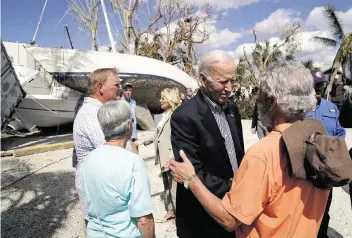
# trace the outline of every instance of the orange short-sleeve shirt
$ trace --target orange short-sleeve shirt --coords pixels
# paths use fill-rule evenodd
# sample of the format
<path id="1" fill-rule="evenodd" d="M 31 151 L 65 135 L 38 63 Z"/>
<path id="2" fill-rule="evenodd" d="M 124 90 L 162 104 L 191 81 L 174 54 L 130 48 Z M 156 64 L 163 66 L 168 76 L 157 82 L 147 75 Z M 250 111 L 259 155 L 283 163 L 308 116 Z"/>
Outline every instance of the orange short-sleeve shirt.
<path id="1" fill-rule="evenodd" d="M 301 238 L 312 238 L 317 236 L 328 198 L 329 190 L 322 190 L 315 187 L 308 181 L 294 179 L 290 177 L 288 169 L 288 160 L 285 154 L 284 149 L 280 141 L 281 133 L 274 131 L 251 147 L 247 152 L 234 178 L 232 186 L 230 190 L 222 200 L 222 204 L 229 213 L 243 223 L 236 231 L 236 238 L 249 237 L 249 238 L 270 237 L 286 238 L 288 237 Z M 275 129 L 282 131 L 288 128 L 291 124 L 281 124 Z"/>

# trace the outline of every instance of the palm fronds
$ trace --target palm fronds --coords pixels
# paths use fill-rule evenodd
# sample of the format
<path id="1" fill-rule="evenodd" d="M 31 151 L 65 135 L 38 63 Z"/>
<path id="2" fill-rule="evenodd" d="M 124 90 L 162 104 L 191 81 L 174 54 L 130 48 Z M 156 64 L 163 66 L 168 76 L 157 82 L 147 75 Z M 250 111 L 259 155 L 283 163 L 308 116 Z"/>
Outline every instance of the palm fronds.
<path id="1" fill-rule="evenodd" d="M 305 61 L 300 62 L 305 66 L 305 68 L 309 69 L 313 69 L 314 65 L 314 64 L 312 59 L 309 59 Z"/>
<path id="2" fill-rule="evenodd" d="M 316 36 L 312 38 L 314 41 L 324 44 L 325 46 L 329 46 L 336 47 L 338 43 L 336 40 L 331 39 L 323 37 Z"/>
<path id="3" fill-rule="evenodd" d="M 344 34 L 341 21 L 336 13 L 336 11 L 335 7 L 331 5 L 327 5 L 325 8 L 325 14 L 329 21 L 330 28 L 334 36 L 338 39 L 342 41 L 344 38 Z"/>

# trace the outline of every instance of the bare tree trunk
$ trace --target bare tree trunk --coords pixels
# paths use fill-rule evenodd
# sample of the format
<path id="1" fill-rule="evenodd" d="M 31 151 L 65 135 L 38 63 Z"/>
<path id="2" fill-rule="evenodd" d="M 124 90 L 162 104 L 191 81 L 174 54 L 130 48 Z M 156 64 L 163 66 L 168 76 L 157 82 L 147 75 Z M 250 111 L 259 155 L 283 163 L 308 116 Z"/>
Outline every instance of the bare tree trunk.
<path id="1" fill-rule="evenodd" d="M 339 69 L 341 66 L 341 62 L 335 62 L 332 67 L 332 71 L 330 75 L 329 83 L 332 84 L 333 84 L 335 78 L 337 74 Z"/>
<path id="2" fill-rule="evenodd" d="M 343 47 L 340 46 L 340 47 L 336 54 L 335 58 L 333 62 L 332 71 L 330 75 L 329 81 L 329 85 L 330 84 L 332 85 L 334 80 L 336 76 L 338 71 L 342 65 L 343 48 Z"/>
<path id="3" fill-rule="evenodd" d="M 126 53 L 131 53 L 137 54 L 143 34 L 148 33 L 152 27 L 161 17 L 159 13 L 159 9 L 156 9 L 156 12 L 154 20 L 150 18 L 148 20 L 150 24 L 142 30 L 138 26 L 138 21 L 142 21 L 140 17 L 145 10 L 149 9 L 148 5 L 148 1 L 132 0 L 110 0 L 110 1 L 115 12 L 123 16 L 120 18 L 121 22 L 121 26 L 123 27 L 123 36 L 121 41 Z M 134 50 L 131 52 L 131 43 L 134 47 Z M 148 13 L 148 17 L 150 17 L 149 12 Z M 145 22 L 142 23 L 145 24 Z"/>
<path id="4" fill-rule="evenodd" d="M 140 39 L 138 38 L 136 38 L 134 42 L 134 55 L 137 55 L 138 54 L 139 44 Z"/>
<path id="5" fill-rule="evenodd" d="M 92 50 L 97 51 L 98 51 L 97 41 L 96 36 L 96 34 L 92 34 L 91 36 L 92 44 Z"/>
<path id="6" fill-rule="evenodd" d="M 188 64 L 191 65 L 192 65 L 192 49 L 193 47 L 192 42 L 189 41 L 188 43 L 187 50 L 187 56 Z"/>
<path id="7" fill-rule="evenodd" d="M 86 0 L 84 5 L 82 2 L 74 0 L 65 0 L 68 4 L 69 10 L 71 13 L 74 19 L 78 22 L 81 27 L 81 29 L 86 30 L 91 39 L 92 49 L 93 50 L 98 51 L 97 36 L 99 17 L 99 8 L 100 1 L 96 0 Z"/>

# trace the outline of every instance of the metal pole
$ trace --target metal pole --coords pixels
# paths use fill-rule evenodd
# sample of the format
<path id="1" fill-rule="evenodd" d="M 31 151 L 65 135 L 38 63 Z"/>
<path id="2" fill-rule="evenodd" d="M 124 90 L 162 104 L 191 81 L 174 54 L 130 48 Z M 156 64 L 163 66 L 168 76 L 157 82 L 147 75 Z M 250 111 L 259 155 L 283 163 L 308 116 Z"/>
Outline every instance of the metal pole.
<path id="1" fill-rule="evenodd" d="M 71 47 L 71 49 L 74 49 L 71 39 L 69 32 L 68 27 L 66 24 L 65 27 L 70 43 Z"/>
<path id="2" fill-rule="evenodd" d="M 20 58 L 19 45 L 19 41 L 17 41 L 17 55 L 18 59 L 17 60 L 17 64 L 20 65 Z"/>
<path id="3" fill-rule="evenodd" d="M 35 43 L 36 36 L 41 22 L 42 18 L 43 15 L 47 4 L 48 0 L 46 0 L 44 6 L 42 10 L 42 12 L 40 16 L 40 18 L 38 22 L 37 27 L 34 34 L 33 38 L 30 43 L 32 45 L 36 44 Z"/>
<path id="4" fill-rule="evenodd" d="M 108 33 L 112 49 L 112 50 L 115 54 L 117 52 L 114 40 L 113 39 L 112 32 L 111 34 L 111 29 L 109 21 L 107 14 L 105 5 L 104 0 L 99 1 L 101 2 L 103 12 L 105 20 Z"/>

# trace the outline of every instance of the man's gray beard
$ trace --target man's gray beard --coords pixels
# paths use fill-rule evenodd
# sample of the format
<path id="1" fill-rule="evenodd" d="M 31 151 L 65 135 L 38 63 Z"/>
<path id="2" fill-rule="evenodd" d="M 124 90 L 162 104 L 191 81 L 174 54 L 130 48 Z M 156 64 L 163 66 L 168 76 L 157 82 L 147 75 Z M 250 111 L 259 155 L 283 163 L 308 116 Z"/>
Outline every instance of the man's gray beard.
<path id="1" fill-rule="evenodd" d="M 270 104 L 269 106 L 267 103 L 263 103 L 259 102 L 258 105 L 258 115 L 259 113 L 258 120 L 262 122 L 263 126 L 271 128 L 273 128 L 273 123 L 271 117 L 269 115 Z"/>

